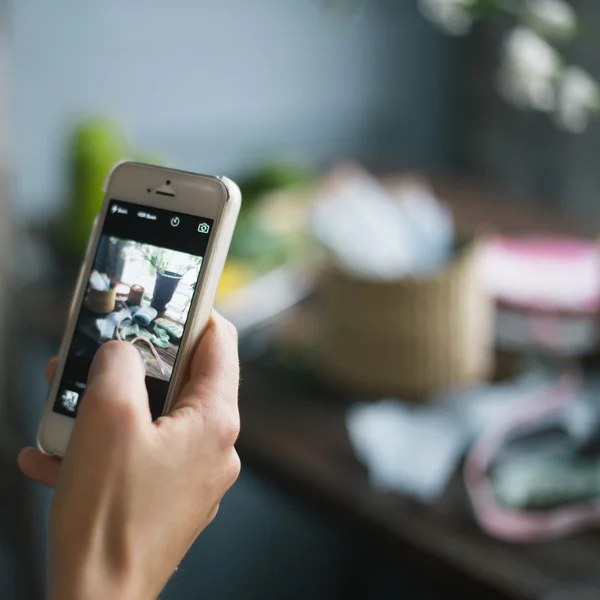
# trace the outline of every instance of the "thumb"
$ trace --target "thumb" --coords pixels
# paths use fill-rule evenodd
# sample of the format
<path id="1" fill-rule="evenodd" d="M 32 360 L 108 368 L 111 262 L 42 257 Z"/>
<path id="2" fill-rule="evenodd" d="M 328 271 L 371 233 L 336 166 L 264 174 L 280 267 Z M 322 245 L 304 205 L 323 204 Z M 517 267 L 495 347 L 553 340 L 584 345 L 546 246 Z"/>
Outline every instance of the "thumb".
<path id="1" fill-rule="evenodd" d="M 131 419 L 151 422 L 151 417 L 147 392 L 145 384 L 145 372 L 143 362 L 137 349 L 132 344 L 125 342 L 111 341 L 102 345 L 95 356 L 88 375 L 88 384 L 79 409 L 75 427 L 82 426 L 90 420 L 93 427 L 103 422 L 113 423 Z"/>
<path id="2" fill-rule="evenodd" d="M 189 381 L 174 404 L 170 414 L 177 417 L 181 412 L 185 413 L 190 409 L 201 412 L 216 409 L 225 409 L 237 412 L 237 402 L 239 379 L 239 363 L 237 343 L 237 332 L 234 326 L 214 310 L 211 318 L 197 348 L 191 364 Z"/>

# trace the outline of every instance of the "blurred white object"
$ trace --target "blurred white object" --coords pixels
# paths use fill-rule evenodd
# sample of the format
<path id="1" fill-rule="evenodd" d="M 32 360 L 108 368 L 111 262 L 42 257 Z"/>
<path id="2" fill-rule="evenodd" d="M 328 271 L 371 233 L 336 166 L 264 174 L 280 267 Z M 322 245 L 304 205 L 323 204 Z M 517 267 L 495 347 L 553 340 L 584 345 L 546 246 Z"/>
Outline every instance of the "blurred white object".
<path id="1" fill-rule="evenodd" d="M 315 205 L 312 223 L 315 236 L 327 247 L 340 265 L 351 274 L 367 279 L 397 279 L 408 276 L 421 276 L 442 268 L 450 260 L 453 235 L 453 226 L 450 212 L 441 205 L 426 185 L 419 182 L 411 182 L 400 187 L 394 195 L 389 194 L 376 179 L 359 169 L 351 169 L 343 172 L 341 177 L 332 177 L 333 185 L 328 186 Z"/>
<path id="2" fill-rule="evenodd" d="M 554 81 L 561 68 L 561 59 L 556 51 L 534 31 L 526 27 L 518 27 L 508 33 L 502 48 L 502 60 L 498 78 L 500 91 L 506 98 L 510 102 L 521 108 L 533 108 L 540 111 L 549 112 L 553 111 L 556 105 L 556 93 Z"/>
<path id="3" fill-rule="evenodd" d="M 346 269 L 369 278 L 393 278 L 407 275 L 414 260 L 413 251 L 407 240 L 406 231 L 402 231 L 402 225 L 397 225 L 397 205 L 376 180 L 359 170 L 353 170 L 322 197 L 317 202 L 314 209 L 313 230 L 316 236 L 334 255 Z"/>
<path id="4" fill-rule="evenodd" d="M 349 437 L 357 456 L 368 468 L 371 485 L 380 491 L 392 491 L 408 493 L 423 501 L 433 501 L 441 495 L 454 472 L 468 440 L 460 424 L 452 413 L 438 407 L 410 407 L 396 400 L 383 400 L 373 404 L 356 405 L 347 412 L 346 423 Z"/>
<path id="5" fill-rule="evenodd" d="M 546 36 L 561 39 L 568 39 L 575 35 L 577 28 L 577 17 L 572 7 L 565 0 L 529 0 L 525 4 L 524 12 L 526 22 L 533 28 Z"/>
<path id="6" fill-rule="evenodd" d="M 424 275 L 434 273 L 441 270 L 448 262 L 452 254 L 454 235 L 454 226 L 452 216 L 448 208 L 440 203 L 428 186 L 421 182 L 410 182 L 403 185 L 396 191 L 395 196 L 398 201 L 398 211 L 410 239 L 413 250 L 413 257 L 412 274 Z"/>
<path id="7" fill-rule="evenodd" d="M 90 288 L 96 291 L 107 291 L 110 287 L 110 281 L 107 276 L 99 273 L 98 271 L 94 270 L 90 276 L 89 282 Z"/>
<path id="8" fill-rule="evenodd" d="M 600 110 L 600 88 L 597 82 L 585 71 L 578 67 L 570 67 L 565 70 L 558 92 L 555 118 L 558 124 L 572 133 L 581 133 L 586 130 L 593 115 Z"/>
<path id="9" fill-rule="evenodd" d="M 425 17 L 441 27 L 449 33 L 455 35 L 463 35 L 468 33 L 473 23 L 474 22 L 468 10 L 475 4 L 475 0 L 420 0 L 419 4 L 421 11 Z"/>

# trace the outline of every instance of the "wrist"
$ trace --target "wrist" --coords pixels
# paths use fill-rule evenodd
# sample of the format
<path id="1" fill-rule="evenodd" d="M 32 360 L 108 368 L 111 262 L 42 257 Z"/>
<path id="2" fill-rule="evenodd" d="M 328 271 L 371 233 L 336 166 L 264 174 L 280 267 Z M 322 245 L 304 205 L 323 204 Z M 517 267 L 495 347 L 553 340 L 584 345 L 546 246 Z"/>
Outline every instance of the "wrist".
<path id="1" fill-rule="evenodd" d="M 112 573 L 104 566 L 92 563 L 79 563 L 69 568 L 63 569 L 59 572 L 51 572 L 49 584 L 49 600 L 104 600 L 108 598 L 112 600 L 150 600 L 150 597 L 143 595 L 143 588 L 133 574 L 120 570 L 119 574 Z"/>
<path id="2" fill-rule="evenodd" d="M 137 594 L 135 590 L 131 590 L 126 587 L 111 585 L 68 585 L 52 585 L 50 589 L 49 600 L 104 600 L 108 598 L 112 600 L 142 600 Z"/>

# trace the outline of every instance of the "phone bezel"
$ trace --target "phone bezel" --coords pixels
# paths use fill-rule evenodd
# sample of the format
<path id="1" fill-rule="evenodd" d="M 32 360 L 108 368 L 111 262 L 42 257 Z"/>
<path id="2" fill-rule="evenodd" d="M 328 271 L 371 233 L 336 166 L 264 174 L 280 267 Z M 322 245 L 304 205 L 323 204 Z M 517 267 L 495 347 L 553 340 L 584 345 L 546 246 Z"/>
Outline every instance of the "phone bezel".
<path id="1" fill-rule="evenodd" d="M 132 162 L 124 162 L 115 166 L 108 178 L 102 207 L 96 218 L 79 275 L 58 357 L 57 370 L 49 389 L 43 416 L 38 433 L 38 445 L 45 453 L 63 456 L 75 422 L 73 418 L 54 412 L 53 408 L 81 307 L 84 301 L 87 287 L 87 277 L 92 267 L 110 201 L 115 200 L 174 211 L 212 219 L 214 223 L 199 279 L 198 293 L 194 297 L 180 346 L 179 355 L 173 371 L 165 406 L 168 410 L 186 367 L 185 355 L 192 337 L 196 337 L 202 324 L 197 322 L 197 318 L 208 313 L 198 309 L 213 301 L 216 285 L 207 285 L 216 275 L 218 280 L 227 252 L 230 240 L 226 238 L 224 249 L 222 241 L 223 233 L 227 238 L 228 232 L 223 230 L 222 223 L 225 207 L 238 187 L 227 179 Z M 156 189 L 164 189 L 166 180 L 170 180 L 169 188 L 175 193 L 174 197 L 155 194 Z"/>

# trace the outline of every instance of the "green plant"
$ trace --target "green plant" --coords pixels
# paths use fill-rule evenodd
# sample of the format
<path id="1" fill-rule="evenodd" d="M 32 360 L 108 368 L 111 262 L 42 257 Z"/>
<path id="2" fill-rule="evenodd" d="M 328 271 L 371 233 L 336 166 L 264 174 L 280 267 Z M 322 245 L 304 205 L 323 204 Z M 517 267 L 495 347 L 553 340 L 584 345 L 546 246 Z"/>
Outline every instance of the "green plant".
<path id="1" fill-rule="evenodd" d="M 148 246 L 140 243 L 136 243 L 136 247 L 141 250 L 145 258 L 154 268 L 158 274 L 163 274 L 168 271 L 172 272 L 182 277 L 191 270 L 198 267 L 201 263 L 202 259 L 200 257 L 190 256 L 186 261 L 174 261 L 173 257 L 175 253 L 171 250 L 159 248 L 148 249 Z"/>
<path id="2" fill-rule="evenodd" d="M 145 249 L 143 251 L 146 259 L 154 268 L 157 272 L 162 274 L 167 270 L 168 262 L 164 250 L 156 249 L 149 250 Z"/>
<path id="3" fill-rule="evenodd" d="M 103 186 L 108 173 L 115 163 L 128 153 L 128 143 L 118 124 L 103 118 L 89 118 L 75 123 L 69 134 L 68 143 L 69 187 L 70 199 L 66 214 L 58 223 L 58 242 L 73 260 L 83 256 L 95 216 L 100 208 L 104 197 Z"/>

